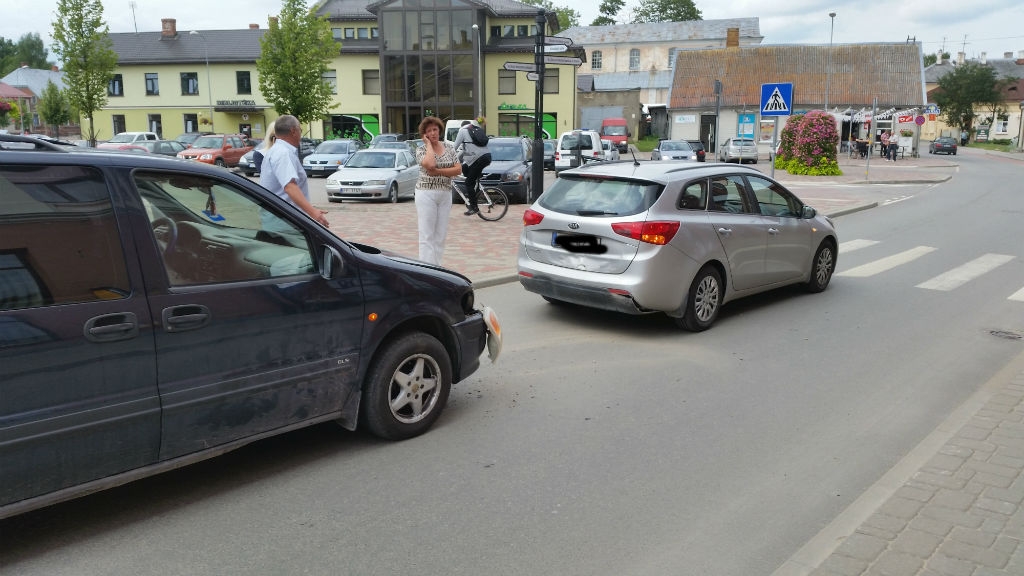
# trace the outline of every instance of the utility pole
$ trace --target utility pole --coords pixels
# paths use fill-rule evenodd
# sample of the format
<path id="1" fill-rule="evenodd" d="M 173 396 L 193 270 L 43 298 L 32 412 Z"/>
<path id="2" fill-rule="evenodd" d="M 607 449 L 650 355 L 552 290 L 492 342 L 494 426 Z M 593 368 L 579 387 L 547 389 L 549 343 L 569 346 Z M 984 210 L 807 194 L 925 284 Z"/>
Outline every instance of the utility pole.
<path id="1" fill-rule="evenodd" d="M 535 65 L 537 76 L 535 83 L 535 108 L 534 139 L 532 147 L 532 177 L 527 200 L 530 204 L 543 190 L 544 174 L 543 109 L 543 100 L 544 82 L 546 81 L 544 52 L 545 40 L 546 11 L 542 8 L 538 10 L 535 21 L 537 25 L 537 31 L 535 47 Z"/>

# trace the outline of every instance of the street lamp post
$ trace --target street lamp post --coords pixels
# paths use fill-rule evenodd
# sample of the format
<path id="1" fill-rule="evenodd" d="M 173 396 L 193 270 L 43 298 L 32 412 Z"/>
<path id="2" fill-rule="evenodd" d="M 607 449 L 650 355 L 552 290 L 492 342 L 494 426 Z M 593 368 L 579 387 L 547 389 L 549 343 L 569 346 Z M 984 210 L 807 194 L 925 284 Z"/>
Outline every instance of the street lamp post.
<path id="1" fill-rule="evenodd" d="M 212 97 L 212 85 L 210 79 L 210 69 L 208 55 L 208 48 L 206 39 L 201 33 L 193 29 L 189 34 L 198 36 L 202 39 L 204 46 L 204 56 L 206 68 L 209 113 L 210 127 L 210 131 L 214 131 L 214 127 Z"/>
<path id="2" fill-rule="evenodd" d="M 485 116 L 484 111 L 484 102 L 482 89 L 483 73 L 481 43 L 479 28 L 478 24 L 473 24 L 472 28 L 474 36 L 474 41 L 476 50 L 477 70 L 476 90 L 477 94 L 477 100 L 479 104 L 478 116 Z"/>
<path id="3" fill-rule="evenodd" d="M 831 23 L 830 26 L 830 38 L 828 56 L 828 65 L 826 73 L 826 79 L 825 110 L 827 112 L 829 107 L 830 83 L 832 68 L 832 43 L 833 37 L 835 12 L 829 13 Z"/>

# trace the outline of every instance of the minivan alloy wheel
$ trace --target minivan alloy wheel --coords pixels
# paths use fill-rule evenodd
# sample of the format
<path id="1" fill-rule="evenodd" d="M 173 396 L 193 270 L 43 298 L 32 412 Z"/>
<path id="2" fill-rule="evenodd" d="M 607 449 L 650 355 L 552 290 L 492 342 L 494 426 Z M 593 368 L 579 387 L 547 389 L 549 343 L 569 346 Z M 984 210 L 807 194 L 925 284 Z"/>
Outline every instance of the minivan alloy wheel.
<path id="1" fill-rule="evenodd" d="M 362 410 L 363 420 L 373 434 L 388 439 L 397 440 L 409 438 L 422 434 L 437 420 L 447 401 L 452 383 L 452 372 L 450 359 L 443 345 L 433 336 L 423 333 L 409 333 L 386 344 L 378 354 L 367 380 L 366 395 Z"/>

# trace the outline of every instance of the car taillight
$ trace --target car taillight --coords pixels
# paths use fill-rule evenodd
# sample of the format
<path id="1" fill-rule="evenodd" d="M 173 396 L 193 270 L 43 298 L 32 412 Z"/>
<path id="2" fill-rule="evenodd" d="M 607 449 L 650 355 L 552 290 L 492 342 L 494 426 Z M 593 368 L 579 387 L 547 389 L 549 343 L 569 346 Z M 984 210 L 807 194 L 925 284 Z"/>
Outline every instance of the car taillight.
<path id="1" fill-rule="evenodd" d="M 664 245 L 670 242 L 679 229 L 680 223 L 677 221 L 651 221 L 649 222 L 632 222 L 614 223 L 611 225 L 614 232 L 620 235 L 639 241 L 656 245 Z"/>
<path id="2" fill-rule="evenodd" d="M 532 210 L 532 209 L 528 209 L 524 212 L 523 219 L 524 226 L 531 226 L 536 225 L 541 223 L 544 217 L 541 213 Z"/>
<path id="3" fill-rule="evenodd" d="M 554 157 L 554 158 L 556 161 L 561 159 L 561 157 L 560 152 L 556 151 L 555 150 Z"/>

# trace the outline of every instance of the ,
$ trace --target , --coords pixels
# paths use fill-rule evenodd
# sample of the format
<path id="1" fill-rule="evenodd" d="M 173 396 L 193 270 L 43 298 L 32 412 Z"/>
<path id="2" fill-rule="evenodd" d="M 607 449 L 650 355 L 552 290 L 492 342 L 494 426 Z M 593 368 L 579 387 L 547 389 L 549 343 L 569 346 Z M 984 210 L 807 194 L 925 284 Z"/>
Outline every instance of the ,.
<path id="1" fill-rule="evenodd" d="M 245 135 L 239 134 L 212 134 L 201 136 L 192 142 L 190 147 L 178 153 L 177 158 L 196 161 L 223 167 L 234 167 L 238 165 L 245 154 L 253 149 Z"/>
<path id="2" fill-rule="evenodd" d="M 929 143 L 928 150 L 930 154 L 940 154 L 938 153 L 956 155 L 957 153 L 958 145 L 956 140 L 950 137 L 941 137 Z"/>
<path id="3" fill-rule="evenodd" d="M 500 327 L 492 310 L 477 308 L 472 283 L 459 273 L 342 240 L 289 203 L 239 175 L 209 165 L 144 154 L 72 152 L 31 138 L 0 136 L 0 344 L 0 519 L 225 453 L 262 438 L 330 420 L 349 430 L 361 427 L 384 439 L 401 440 L 425 433 L 441 416 L 453 385 L 477 371 L 484 349 L 498 356 Z"/>
<path id="4" fill-rule="evenodd" d="M 678 160 L 703 161 L 703 155 L 686 140 L 661 140 L 651 153 L 651 160 Z"/>
<path id="5" fill-rule="evenodd" d="M 758 151 L 756 143 L 752 139 L 742 138 L 729 138 L 721 145 L 718 157 L 719 161 L 726 162 L 736 162 L 741 164 L 749 161 L 754 164 L 757 164 L 758 158 Z"/>
<path id="6" fill-rule="evenodd" d="M 701 331 L 711 327 L 725 302 L 790 284 L 802 284 L 810 292 L 824 291 L 835 269 L 838 241 L 832 222 L 775 181 L 750 168 L 717 164 L 637 162 L 594 163 L 565 172 L 525 213 L 517 261 L 519 280 L 523 287 L 552 303 L 567 303 L 630 314 L 665 313 L 686 330 Z"/>
<path id="7" fill-rule="evenodd" d="M 354 153 L 362 147 L 361 143 L 357 140 L 347 139 L 328 140 L 317 145 L 314 151 L 302 159 L 303 169 L 309 177 L 322 176 L 326 177 L 338 170 Z"/>

